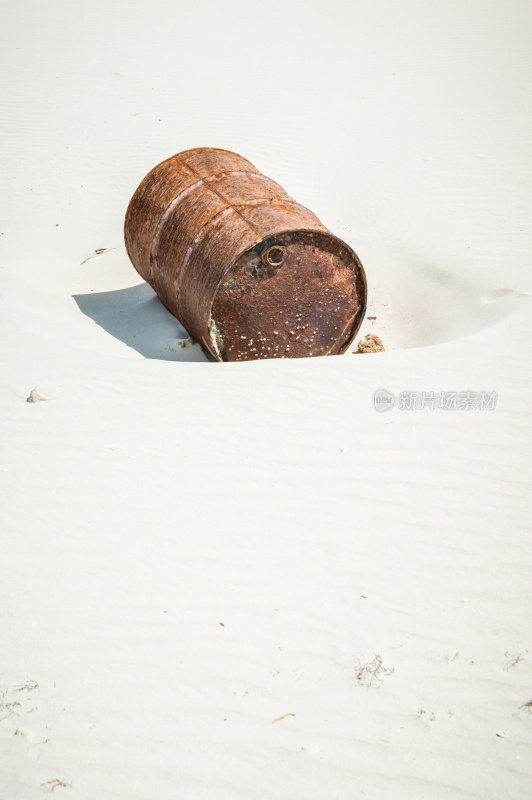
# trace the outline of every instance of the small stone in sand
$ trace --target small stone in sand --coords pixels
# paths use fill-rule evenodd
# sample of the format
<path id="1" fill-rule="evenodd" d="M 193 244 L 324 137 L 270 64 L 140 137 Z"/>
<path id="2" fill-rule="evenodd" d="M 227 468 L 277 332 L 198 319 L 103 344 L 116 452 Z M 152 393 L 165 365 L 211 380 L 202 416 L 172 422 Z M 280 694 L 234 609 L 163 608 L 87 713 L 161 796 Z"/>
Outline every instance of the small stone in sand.
<path id="1" fill-rule="evenodd" d="M 381 339 L 377 335 L 371 334 L 367 334 L 363 339 L 359 340 L 358 344 L 358 348 L 357 352 L 362 353 L 370 353 L 386 351 Z"/>
<path id="2" fill-rule="evenodd" d="M 35 403 L 43 401 L 47 401 L 51 398 L 46 394 L 38 387 L 34 387 L 31 391 L 26 401 L 29 403 Z"/>

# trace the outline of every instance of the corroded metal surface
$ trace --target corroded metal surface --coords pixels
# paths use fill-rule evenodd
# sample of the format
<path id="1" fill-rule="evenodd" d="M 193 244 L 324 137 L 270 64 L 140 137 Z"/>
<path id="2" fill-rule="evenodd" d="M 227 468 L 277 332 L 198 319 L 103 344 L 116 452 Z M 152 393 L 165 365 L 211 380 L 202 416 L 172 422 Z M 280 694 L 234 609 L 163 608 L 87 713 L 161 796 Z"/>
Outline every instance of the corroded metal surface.
<path id="1" fill-rule="evenodd" d="M 214 358 L 221 361 L 298 357 L 341 353 L 348 347 L 362 321 L 366 304 L 366 283 L 362 265 L 353 250 L 327 230 L 312 212 L 296 202 L 276 183 L 262 174 L 244 158 L 225 150 L 200 148 L 177 154 L 155 167 L 140 184 L 131 201 L 125 219 L 125 244 L 134 267 L 154 289 L 163 303 Z"/>

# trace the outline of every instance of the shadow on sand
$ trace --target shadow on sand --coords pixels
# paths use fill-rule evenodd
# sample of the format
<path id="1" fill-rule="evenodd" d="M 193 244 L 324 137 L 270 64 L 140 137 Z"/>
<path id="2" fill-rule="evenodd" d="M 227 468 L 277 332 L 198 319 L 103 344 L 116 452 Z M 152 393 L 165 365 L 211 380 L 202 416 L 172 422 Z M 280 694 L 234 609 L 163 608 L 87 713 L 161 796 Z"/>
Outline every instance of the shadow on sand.
<path id="1" fill-rule="evenodd" d="M 183 361 L 210 362 L 198 343 L 193 345 L 188 343 L 188 333 L 161 303 L 149 285 L 143 283 L 133 287 L 106 292 L 83 294 L 73 296 L 80 310 L 110 334 L 134 349 L 146 358 L 174 361 Z"/>

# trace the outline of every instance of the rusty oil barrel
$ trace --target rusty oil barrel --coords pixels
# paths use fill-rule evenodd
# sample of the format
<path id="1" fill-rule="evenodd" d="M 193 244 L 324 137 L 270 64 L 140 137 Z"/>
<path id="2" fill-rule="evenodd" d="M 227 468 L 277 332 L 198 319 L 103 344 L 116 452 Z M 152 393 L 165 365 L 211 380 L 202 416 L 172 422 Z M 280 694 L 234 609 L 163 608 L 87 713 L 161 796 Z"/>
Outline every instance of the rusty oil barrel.
<path id="1" fill-rule="evenodd" d="M 125 241 L 128 254 L 136 270 L 150 284 L 166 307 L 215 360 L 226 361 L 314 356 L 343 353 L 351 343 L 363 319 L 366 305 L 366 282 L 363 267 L 352 249 L 326 229 L 314 214 L 291 198 L 277 183 L 263 175 L 249 161 L 230 151 L 211 148 L 197 148 L 180 153 L 159 164 L 144 178 L 130 201 L 125 220 Z"/>

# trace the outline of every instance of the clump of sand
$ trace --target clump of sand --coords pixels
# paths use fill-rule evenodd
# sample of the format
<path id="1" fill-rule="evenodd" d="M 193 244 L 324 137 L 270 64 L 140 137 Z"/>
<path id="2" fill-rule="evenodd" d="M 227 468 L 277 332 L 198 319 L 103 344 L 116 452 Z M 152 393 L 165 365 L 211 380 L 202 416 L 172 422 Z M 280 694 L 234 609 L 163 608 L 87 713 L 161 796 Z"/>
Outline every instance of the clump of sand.
<path id="1" fill-rule="evenodd" d="M 380 337 L 374 334 L 368 334 L 358 342 L 358 348 L 357 352 L 362 353 L 368 353 L 381 352 L 385 351 L 384 346 Z"/>

